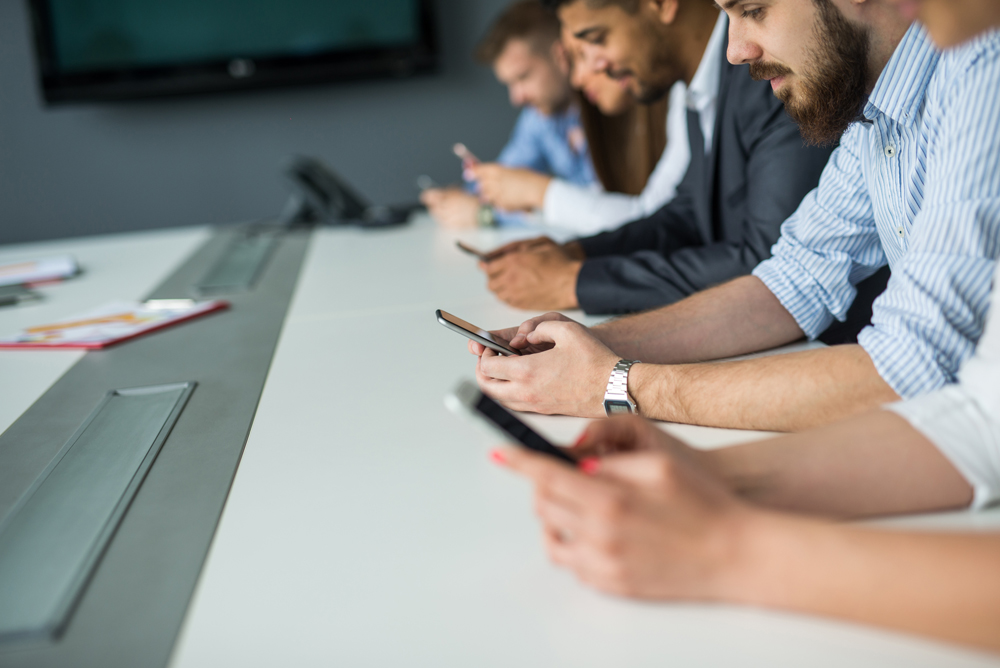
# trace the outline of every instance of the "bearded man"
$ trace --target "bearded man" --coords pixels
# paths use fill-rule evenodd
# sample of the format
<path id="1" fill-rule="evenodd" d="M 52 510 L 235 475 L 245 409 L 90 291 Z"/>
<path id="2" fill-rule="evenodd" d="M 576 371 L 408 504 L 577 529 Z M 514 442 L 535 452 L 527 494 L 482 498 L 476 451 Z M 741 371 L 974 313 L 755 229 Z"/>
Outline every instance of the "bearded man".
<path id="1" fill-rule="evenodd" d="M 515 409 L 586 416 L 633 411 L 655 419 L 722 427 L 791 431 L 829 423 L 894 401 L 913 398 L 954 382 L 960 365 L 970 356 L 983 331 L 995 260 L 1000 251 L 1000 195 L 996 124 L 1000 36 L 992 32 L 962 48 L 942 54 L 934 47 L 923 28 L 901 17 L 889 0 L 722 0 L 730 21 L 729 62 L 750 64 L 752 75 L 766 80 L 801 125 L 804 136 L 818 142 L 840 141 L 817 187 L 784 225 L 772 257 L 746 276 L 670 306 L 589 329 L 553 313 L 496 334 L 529 354 L 504 359 L 475 345 L 478 380 L 485 391 Z M 872 325 L 861 332 L 857 343 L 757 359 L 708 364 L 702 363 L 770 349 L 821 333 L 834 319 L 843 318 L 855 297 L 857 283 L 888 263 L 893 273 L 886 292 L 875 302 Z"/>

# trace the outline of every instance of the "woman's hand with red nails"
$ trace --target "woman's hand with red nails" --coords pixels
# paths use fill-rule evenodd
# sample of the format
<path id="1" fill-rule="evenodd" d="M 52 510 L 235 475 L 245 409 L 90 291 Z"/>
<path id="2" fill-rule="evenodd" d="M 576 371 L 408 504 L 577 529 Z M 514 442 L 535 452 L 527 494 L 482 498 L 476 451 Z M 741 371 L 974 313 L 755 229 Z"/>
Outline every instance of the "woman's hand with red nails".
<path id="1" fill-rule="evenodd" d="M 590 474 L 518 448 L 504 450 L 505 466 L 531 480 L 535 487 L 535 503 L 549 555 L 554 562 L 573 571 L 580 580 L 607 593 L 637 598 L 707 600 L 720 598 L 741 571 L 747 525 L 764 515 L 739 501 L 711 471 L 699 466 L 698 461 L 671 445 L 649 446 L 666 436 L 650 423 L 633 418 L 602 421 L 599 431 L 588 432 L 588 441 L 599 437 L 612 442 L 617 453 L 605 456 Z M 624 447 L 631 438 L 642 441 L 633 448 Z"/>

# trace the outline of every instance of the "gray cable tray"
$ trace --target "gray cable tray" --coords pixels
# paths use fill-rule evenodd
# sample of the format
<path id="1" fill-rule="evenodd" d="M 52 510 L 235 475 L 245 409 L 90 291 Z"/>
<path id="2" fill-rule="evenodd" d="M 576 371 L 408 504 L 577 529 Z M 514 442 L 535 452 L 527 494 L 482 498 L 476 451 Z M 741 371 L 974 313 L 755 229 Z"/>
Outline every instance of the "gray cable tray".
<path id="1" fill-rule="evenodd" d="M 61 633 L 105 549 L 193 391 L 195 382 L 116 390 L 108 394 L 0 523 L 0 643 L 28 639 L 54 639 Z"/>
<path id="2" fill-rule="evenodd" d="M 208 296 L 246 292 L 253 288 L 278 244 L 281 234 L 280 230 L 252 228 L 241 232 L 227 248 L 193 289 L 200 296 Z"/>

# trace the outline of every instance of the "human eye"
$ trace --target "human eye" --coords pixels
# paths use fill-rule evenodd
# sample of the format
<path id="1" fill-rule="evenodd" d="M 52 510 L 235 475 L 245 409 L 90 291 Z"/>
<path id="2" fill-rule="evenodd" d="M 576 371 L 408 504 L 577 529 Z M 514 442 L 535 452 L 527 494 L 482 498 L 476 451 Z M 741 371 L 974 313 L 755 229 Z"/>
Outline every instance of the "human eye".
<path id="1" fill-rule="evenodd" d="M 758 7 L 750 9 L 744 6 L 742 13 L 742 18 L 754 21 L 759 21 L 763 19 L 764 14 L 764 10 L 762 7 Z"/>
<path id="2" fill-rule="evenodd" d="M 604 44 L 606 40 L 606 31 L 592 29 L 583 32 L 577 35 L 580 40 L 586 42 L 587 44 L 600 46 Z"/>

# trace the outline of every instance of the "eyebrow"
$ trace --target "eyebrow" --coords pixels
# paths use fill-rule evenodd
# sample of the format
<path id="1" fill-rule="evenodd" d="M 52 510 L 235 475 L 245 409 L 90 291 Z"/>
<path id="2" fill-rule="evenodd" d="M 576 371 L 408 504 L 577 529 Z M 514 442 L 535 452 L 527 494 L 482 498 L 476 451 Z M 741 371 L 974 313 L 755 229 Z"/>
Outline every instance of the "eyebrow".
<path id="1" fill-rule="evenodd" d="M 714 3 L 717 9 L 724 11 L 730 10 L 734 7 L 742 2 L 742 0 L 727 0 L 720 5 L 719 1 Z"/>

